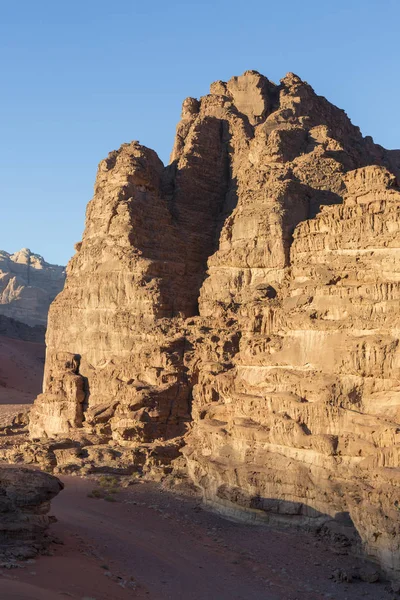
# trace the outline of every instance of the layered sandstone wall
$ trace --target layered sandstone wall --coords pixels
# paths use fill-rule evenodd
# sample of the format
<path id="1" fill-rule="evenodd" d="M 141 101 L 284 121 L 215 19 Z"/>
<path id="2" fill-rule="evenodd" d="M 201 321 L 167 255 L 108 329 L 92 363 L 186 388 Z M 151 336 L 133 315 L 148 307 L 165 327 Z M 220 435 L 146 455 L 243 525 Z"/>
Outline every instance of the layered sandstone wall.
<path id="1" fill-rule="evenodd" d="M 344 531 L 353 523 L 368 553 L 377 558 L 389 569 L 398 570 L 398 454 L 400 446 L 399 411 L 399 371 L 400 361 L 398 331 L 400 191 L 394 188 L 395 178 L 384 168 L 369 167 L 350 172 L 345 178 L 344 204 L 324 208 L 313 220 L 304 221 L 295 228 L 287 277 L 273 296 L 270 288 L 257 286 L 254 294 L 236 307 L 236 325 L 241 334 L 240 344 L 230 363 L 200 371 L 199 382 L 194 388 L 195 425 L 187 438 L 184 450 L 192 477 L 203 490 L 206 498 L 222 510 L 234 514 L 241 508 L 252 518 L 292 521 L 309 525 L 323 523 L 328 515 L 343 521 Z"/>
<path id="2" fill-rule="evenodd" d="M 253 70 L 244 75 L 212 84 L 210 94 L 198 100 L 189 97 L 184 103 L 170 164 L 165 169 L 155 153 L 132 141 L 100 163 L 93 200 L 89 203 L 84 237 L 68 267 L 66 286 L 50 308 L 45 384 L 31 414 L 31 437 L 66 436 L 75 439 L 70 448 L 52 452 L 52 466 L 89 469 L 122 462 L 144 470 L 172 461 L 181 447 L 191 479 L 203 490 L 205 499 L 223 511 L 257 518 L 357 531 L 366 551 L 399 576 L 398 541 L 399 368 L 397 311 L 399 296 L 399 193 L 400 152 L 386 150 L 364 137 L 343 112 L 315 93 L 309 85 L 290 73 L 277 86 Z M 78 438 L 86 451 L 77 451 Z"/>

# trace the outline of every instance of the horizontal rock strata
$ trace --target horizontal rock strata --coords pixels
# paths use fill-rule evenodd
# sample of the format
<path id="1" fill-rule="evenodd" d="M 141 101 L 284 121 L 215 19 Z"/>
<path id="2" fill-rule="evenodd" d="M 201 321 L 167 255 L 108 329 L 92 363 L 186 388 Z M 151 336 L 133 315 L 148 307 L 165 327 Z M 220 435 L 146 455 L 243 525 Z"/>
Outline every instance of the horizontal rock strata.
<path id="1" fill-rule="evenodd" d="M 35 403 L 29 426 L 32 439 L 49 438 L 51 465 L 63 470 L 113 468 L 148 470 L 167 465 L 182 451 L 190 478 L 203 490 L 204 498 L 225 513 L 252 518 L 326 528 L 353 536 L 394 578 L 400 575 L 399 544 L 399 341 L 397 320 L 399 272 L 400 151 L 387 151 L 363 136 L 346 115 L 292 73 L 276 85 L 253 70 L 244 75 L 212 84 L 209 96 L 185 99 L 170 164 L 166 169 L 154 152 L 132 141 L 100 163 L 93 198 L 88 207 L 84 237 L 68 267 L 66 286 L 50 308 L 44 390 Z"/>

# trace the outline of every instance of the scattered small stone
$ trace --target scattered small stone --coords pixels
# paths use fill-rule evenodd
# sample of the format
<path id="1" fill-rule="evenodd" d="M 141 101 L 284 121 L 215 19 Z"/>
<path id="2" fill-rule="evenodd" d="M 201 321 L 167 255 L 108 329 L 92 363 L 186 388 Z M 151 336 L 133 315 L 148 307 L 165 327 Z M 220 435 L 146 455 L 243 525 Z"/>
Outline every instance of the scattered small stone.
<path id="1" fill-rule="evenodd" d="M 132 580 L 127 583 L 127 587 L 130 589 L 135 590 L 137 589 L 137 583 L 134 581 Z"/>
<path id="2" fill-rule="evenodd" d="M 391 587 L 391 591 L 397 594 L 399 594 L 400 592 L 400 581 L 395 581 L 397 582 L 392 582 Z"/>
<path id="3" fill-rule="evenodd" d="M 15 562 L 3 562 L 1 563 L 0 564 L 0 568 L 11 569 L 23 568 L 23 566 Z"/>
<path id="4" fill-rule="evenodd" d="M 52 540 L 52 542 L 58 545 L 64 545 L 64 541 L 61 539 L 55 536 L 54 536 Z"/>
<path id="5" fill-rule="evenodd" d="M 335 569 L 329 578 L 334 580 L 335 582 L 340 583 L 348 582 L 349 583 L 353 581 L 352 575 L 342 569 Z"/>
<path id="6" fill-rule="evenodd" d="M 379 581 L 380 579 L 380 573 L 375 569 L 368 568 L 364 568 L 360 570 L 359 575 L 360 579 L 365 582 L 370 583 L 375 583 Z"/>

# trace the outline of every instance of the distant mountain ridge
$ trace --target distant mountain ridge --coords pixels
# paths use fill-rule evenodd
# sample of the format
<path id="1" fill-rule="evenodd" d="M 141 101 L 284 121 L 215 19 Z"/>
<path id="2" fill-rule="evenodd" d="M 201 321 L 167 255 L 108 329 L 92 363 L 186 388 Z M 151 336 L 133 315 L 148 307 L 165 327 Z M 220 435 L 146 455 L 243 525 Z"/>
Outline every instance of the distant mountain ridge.
<path id="1" fill-rule="evenodd" d="M 37 325 L 46 326 L 49 306 L 59 292 L 63 289 L 65 278 L 65 267 L 48 263 L 38 254 L 33 253 L 28 248 L 24 248 L 13 254 L 0 250 L 0 314 L 33 327 Z"/>

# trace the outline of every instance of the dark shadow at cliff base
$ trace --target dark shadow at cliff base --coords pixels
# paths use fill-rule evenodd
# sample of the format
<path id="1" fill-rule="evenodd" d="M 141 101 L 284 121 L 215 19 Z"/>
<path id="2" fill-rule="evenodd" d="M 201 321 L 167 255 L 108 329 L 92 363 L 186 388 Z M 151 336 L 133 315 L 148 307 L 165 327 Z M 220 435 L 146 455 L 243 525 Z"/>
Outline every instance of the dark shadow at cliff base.
<path id="1" fill-rule="evenodd" d="M 334 543 L 356 554 L 363 554 L 363 545 L 361 537 L 356 528 L 349 512 L 338 512 L 333 516 L 319 511 L 307 504 L 274 498 L 270 498 L 258 496 L 250 496 L 240 489 L 223 485 L 218 488 L 215 499 L 205 498 L 205 502 L 222 515 L 230 519 L 257 525 L 267 525 L 275 527 L 292 527 L 312 531 L 329 543 Z"/>

